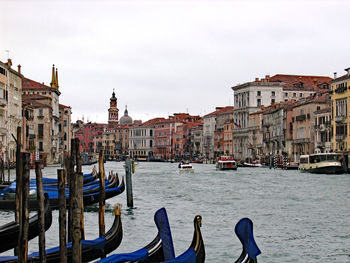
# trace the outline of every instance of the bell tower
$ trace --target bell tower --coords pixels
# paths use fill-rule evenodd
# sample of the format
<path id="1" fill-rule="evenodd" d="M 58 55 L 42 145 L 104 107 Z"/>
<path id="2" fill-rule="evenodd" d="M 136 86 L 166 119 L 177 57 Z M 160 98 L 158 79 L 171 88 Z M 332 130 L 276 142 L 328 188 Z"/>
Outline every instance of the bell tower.
<path id="1" fill-rule="evenodd" d="M 108 110 L 109 115 L 108 118 L 108 124 L 118 124 L 118 113 L 119 111 L 117 107 L 117 98 L 115 97 L 115 93 L 113 88 L 112 98 L 111 96 L 110 101 L 110 108 Z"/>

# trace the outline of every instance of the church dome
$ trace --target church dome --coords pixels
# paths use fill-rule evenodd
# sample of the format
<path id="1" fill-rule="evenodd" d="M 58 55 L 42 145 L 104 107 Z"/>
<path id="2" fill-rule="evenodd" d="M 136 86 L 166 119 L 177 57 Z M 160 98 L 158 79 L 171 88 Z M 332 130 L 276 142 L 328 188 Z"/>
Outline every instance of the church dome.
<path id="1" fill-rule="evenodd" d="M 124 115 L 120 118 L 119 122 L 121 125 L 132 124 L 133 120 L 132 119 L 128 114 L 128 113 L 127 106 L 124 112 Z"/>

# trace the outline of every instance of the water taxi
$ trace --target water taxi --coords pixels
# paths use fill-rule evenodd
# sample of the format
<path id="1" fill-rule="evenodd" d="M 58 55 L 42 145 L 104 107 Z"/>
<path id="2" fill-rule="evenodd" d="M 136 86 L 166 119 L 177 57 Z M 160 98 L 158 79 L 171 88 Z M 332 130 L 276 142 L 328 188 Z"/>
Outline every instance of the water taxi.
<path id="1" fill-rule="evenodd" d="M 341 154 L 333 153 L 318 153 L 320 154 L 301 155 L 298 170 L 314 173 L 331 174 L 342 173 L 344 172 L 344 168 L 341 161 L 343 157 Z"/>
<path id="2" fill-rule="evenodd" d="M 216 163 L 216 168 L 219 170 L 236 170 L 237 168 L 237 164 L 235 160 L 234 160 L 232 156 L 222 156 L 220 157 L 219 157 Z"/>
<path id="3" fill-rule="evenodd" d="M 182 172 L 189 172 L 193 173 L 194 171 L 194 169 L 190 163 L 186 162 L 181 162 L 183 163 L 180 163 L 178 167 L 179 167 L 179 171 Z"/>

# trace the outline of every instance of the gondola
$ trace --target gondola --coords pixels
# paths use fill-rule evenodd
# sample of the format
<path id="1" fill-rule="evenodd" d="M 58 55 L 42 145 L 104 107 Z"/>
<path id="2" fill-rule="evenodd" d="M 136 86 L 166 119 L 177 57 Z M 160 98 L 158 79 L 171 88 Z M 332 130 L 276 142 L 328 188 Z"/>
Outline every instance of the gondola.
<path id="1" fill-rule="evenodd" d="M 119 206 L 115 206 L 115 217 L 112 226 L 108 232 L 102 237 L 98 238 L 94 240 L 81 240 L 82 252 L 82 262 L 89 262 L 97 259 L 103 256 L 103 253 L 107 254 L 111 252 L 116 249 L 120 245 L 123 235 L 122 231 L 121 214 Z M 60 262 L 60 250 L 59 246 L 52 248 L 46 250 L 46 256 L 47 262 Z M 40 262 L 39 252 L 34 252 L 28 256 L 28 262 Z M 17 256 L 8 256 L 6 257 L 0 257 L 0 262 L 18 262 Z M 67 252 L 68 262 L 71 262 L 72 256 L 72 243 L 67 243 Z"/>
<path id="2" fill-rule="evenodd" d="M 124 253 L 112 255 L 99 261 L 101 263 L 111 263 L 134 262 L 145 262 L 150 263 L 154 262 L 179 263 L 203 263 L 205 259 L 205 250 L 200 229 L 202 218 L 198 214 L 194 219 L 194 233 L 192 242 L 189 248 L 184 253 L 177 257 L 175 255 L 170 228 L 165 208 L 161 208 L 156 213 L 154 218 L 158 229 L 158 234 L 152 242 L 143 248 L 131 253 Z"/>
<path id="3" fill-rule="evenodd" d="M 253 225 L 252 221 L 248 218 L 243 218 L 236 224 L 235 228 L 235 232 L 237 236 L 242 244 L 242 252 L 238 259 L 234 262 L 237 263 L 256 263 L 257 261 L 256 257 L 260 254 L 261 254 L 261 252 L 256 243 L 254 239 L 253 232 Z"/>
<path id="4" fill-rule="evenodd" d="M 16 247 L 17 247 L 18 243 L 19 229 L 19 224 L 14 221 L 1 226 L 0 227 L 0 253 Z M 38 213 L 37 214 L 29 218 L 28 240 L 32 239 L 39 235 Z M 52 215 L 48 197 L 49 196 L 45 195 L 44 213 L 45 223 L 44 227 L 45 231 L 49 229 L 51 225 L 52 221 Z"/>
<path id="5" fill-rule="evenodd" d="M 105 198 L 106 200 L 122 193 L 125 189 L 125 188 L 124 177 L 118 187 L 108 188 L 105 189 Z M 83 194 L 84 206 L 92 205 L 93 204 L 98 202 L 99 200 L 99 190 L 97 189 L 91 193 Z M 15 210 L 16 205 L 15 204 L 15 200 L 14 198 L 12 199 L 0 199 L 0 210 Z M 47 192 L 49 195 L 50 205 L 51 209 L 58 209 L 59 207 L 58 194 L 57 190 L 52 192 Z M 35 196 L 35 198 L 29 200 L 28 205 L 30 210 L 36 210 L 38 207 L 38 203 Z M 66 198 L 66 204 L 68 208 L 69 206 L 69 197 Z"/>

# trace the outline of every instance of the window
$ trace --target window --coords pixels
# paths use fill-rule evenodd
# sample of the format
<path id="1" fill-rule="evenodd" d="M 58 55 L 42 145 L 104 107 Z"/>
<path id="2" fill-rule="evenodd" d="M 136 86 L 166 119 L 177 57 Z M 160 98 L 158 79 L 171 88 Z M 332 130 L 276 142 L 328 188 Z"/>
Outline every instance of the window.
<path id="1" fill-rule="evenodd" d="M 38 124 L 38 135 L 39 137 L 43 137 L 44 133 L 43 135 L 44 125 L 42 124 Z"/>
<path id="2" fill-rule="evenodd" d="M 43 151 L 43 142 L 39 142 L 39 151 Z"/>
<path id="3" fill-rule="evenodd" d="M 272 91 L 271 94 L 271 96 L 275 96 L 275 91 Z"/>
<path id="4" fill-rule="evenodd" d="M 64 127 L 67 127 L 67 120 L 64 120 Z"/>
<path id="5" fill-rule="evenodd" d="M 39 110 L 38 117 L 43 117 L 43 110 L 41 107 Z"/>
<path id="6" fill-rule="evenodd" d="M 288 93 L 287 92 L 284 94 L 286 98 L 287 96 L 288 98 Z"/>
<path id="7" fill-rule="evenodd" d="M 303 97 L 303 93 L 300 93 L 299 96 L 300 98 Z"/>
<path id="8" fill-rule="evenodd" d="M 260 107 L 261 105 L 261 99 L 257 99 L 257 106 Z"/>
<path id="9" fill-rule="evenodd" d="M 257 96 L 261 96 L 261 91 L 257 91 Z"/>
<path id="10" fill-rule="evenodd" d="M 293 98 L 296 98 L 296 93 L 293 93 Z"/>
<path id="11" fill-rule="evenodd" d="M 59 132 L 63 131 L 62 130 L 61 124 L 59 124 L 58 127 Z"/>
<path id="12" fill-rule="evenodd" d="M 64 133 L 64 141 L 67 141 L 67 135 L 68 134 Z"/>
<path id="13" fill-rule="evenodd" d="M 271 104 L 274 104 L 275 103 L 275 99 L 271 99 Z"/>

